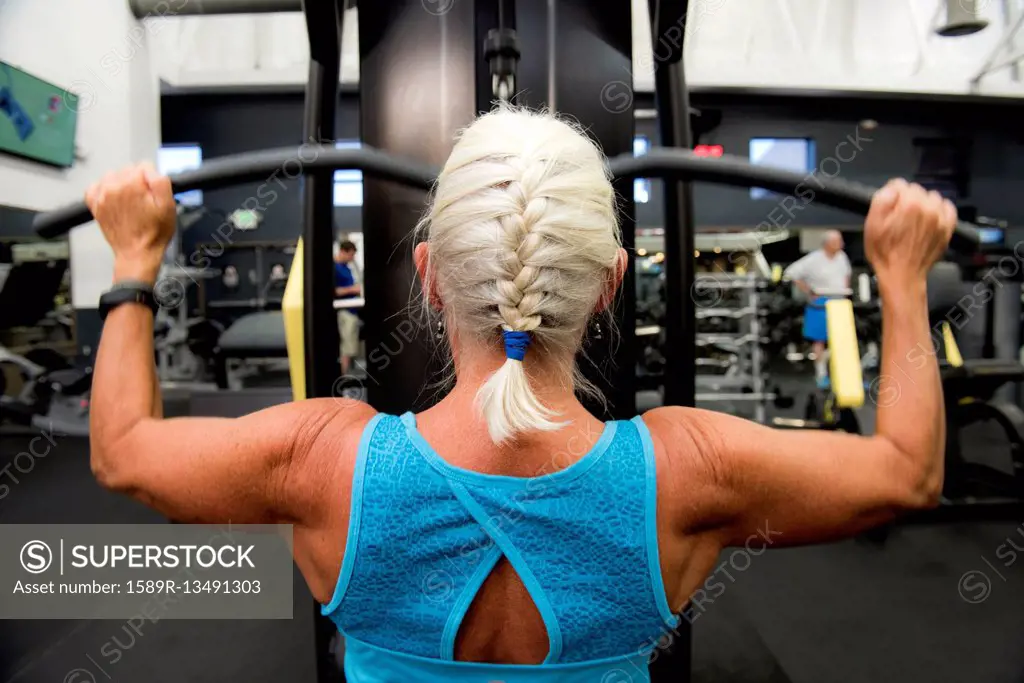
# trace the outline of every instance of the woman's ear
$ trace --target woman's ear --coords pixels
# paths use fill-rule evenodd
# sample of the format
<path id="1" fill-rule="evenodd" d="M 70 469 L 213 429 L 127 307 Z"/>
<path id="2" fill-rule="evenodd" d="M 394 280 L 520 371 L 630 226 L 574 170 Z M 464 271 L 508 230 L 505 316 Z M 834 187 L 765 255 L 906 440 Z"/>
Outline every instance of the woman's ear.
<path id="1" fill-rule="evenodd" d="M 606 284 L 605 289 L 598 301 L 595 312 L 599 313 L 604 311 L 611 304 L 628 268 L 629 258 L 628 254 L 621 246 L 618 251 L 618 255 L 614 272 L 612 277 Z"/>
<path id="2" fill-rule="evenodd" d="M 426 242 L 422 242 L 416 245 L 414 253 L 414 259 L 417 272 L 420 279 L 422 288 L 426 295 L 431 306 L 437 310 L 441 310 L 444 306 L 437 287 L 436 279 L 430 269 L 429 244 Z"/>

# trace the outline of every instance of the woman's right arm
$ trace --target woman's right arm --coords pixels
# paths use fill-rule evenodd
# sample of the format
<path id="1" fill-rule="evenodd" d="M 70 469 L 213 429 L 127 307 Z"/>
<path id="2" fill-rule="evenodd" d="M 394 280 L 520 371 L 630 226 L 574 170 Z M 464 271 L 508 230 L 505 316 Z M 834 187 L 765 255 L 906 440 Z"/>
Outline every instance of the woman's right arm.
<path id="1" fill-rule="evenodd" d="M 941 384 L 929 328 L 925 280 L 931 265 L 943 254 L 956 223 L 956 209 L 938 195 L 895 180 L 877 194 L 865 226 L 865 249 L 878 277 L 883 307 L 883 334 L 876 432 L 872 437 L 821 431 L 776 430 L 725 414 L 671 407 L 650 411 L 644 418 L 652 433 L 659 456 L 659 475 L 672 490 L 693 492 L 676 516 L 680 532 L 720 530 L 722 545 L 739 544 L 766 525 L 778 534 L 777 545 L 810 543 L 851 535 L 892 518 L 897 513 L 936 505 L 942 488 L 945 422 Z"/>

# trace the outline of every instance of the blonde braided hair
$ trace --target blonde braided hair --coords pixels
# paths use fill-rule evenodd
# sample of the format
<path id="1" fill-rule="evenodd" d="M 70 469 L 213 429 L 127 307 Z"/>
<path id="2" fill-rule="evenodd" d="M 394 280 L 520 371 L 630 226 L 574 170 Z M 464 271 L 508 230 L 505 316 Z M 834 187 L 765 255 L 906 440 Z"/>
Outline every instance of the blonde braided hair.
<path id="1" fill-rule="evenodd" d="M 575 367 L 575 358 L 588 322 L 615 271 L 620 245 L 612 189 L 601 153 L 591 140 L 575 127 L 551 115 L 504 106 L 481 117 L 462 132 L 438 180 L 431 206 L 419 229 L 429 242 L 428 289 L 436 286 L 444 306 L 443 316 L 460 338 L 495 344 L 503 332 L 528 332 L 532 343 L 528 354 L 546 374 L 553 371 L 580 390 L 588 388 Z M 524 363 L 510 357 L 479 389 L 476 402 L 496 444 L 530 430 L 554 430 L 566 425 L 533 393 Z"/>

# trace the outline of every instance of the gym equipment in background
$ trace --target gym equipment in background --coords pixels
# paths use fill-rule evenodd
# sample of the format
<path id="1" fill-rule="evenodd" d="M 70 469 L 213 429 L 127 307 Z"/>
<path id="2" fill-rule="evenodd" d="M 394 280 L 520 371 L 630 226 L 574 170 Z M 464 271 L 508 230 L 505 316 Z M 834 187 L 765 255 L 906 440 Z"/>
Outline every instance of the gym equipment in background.
<path id="1" fill-rule="evenodd" d="M 876 543 L 884 543 L 891 529 L 899 524 L 919 522 L 954 521 L 1018 520 L 1024 505 L 1024 412 L 1015 402 L 1001 398 L 997 394 L 1002 387 L 1024 384 L 1024 366 L 1016 359 L 963 359 L 950 322 L 958 323 L 970 316 L 970 309 L 964 311 L 962 301 L 967 300 L 973 304 L 973 297 L 963 295 L 966 290 L 959 264 L 947 261 L 935 264 L 929 274 L 927 287 L 932 348 L 918 349 L 905 360 L 912 363 L 932 360 L 935 354 L 941 355 L 938 361 L 946 416 L 945 471 L 941 507 L 872 530 L 866 537 Z M 990 442 L 1000 437 L 1005 447 L 1001 461 L 977 459 L 980 451 L 989 457 L 1000 449 Z M 970 442 L 964 439 L 962 432 L 969 429 L 976 430 Z M 989 422 L 995 422 L 999 430 L 986 428 Z M 899 400 L 897 391 L 889 396 L 887 400 Z M 987 260 L 984 254 L 975 254 L 977 261 Z M 985 313 L 991 318 L 993 311 L 990 307 Z"/>
<path id="2" fill-rule="evenodd" d="M 772 423 L 775 427 L 787 429 L 821 429 L 860 434 L 861 428 L 855 410 L 863 406 L 865 393 L 853 304 L 850 298 L 853 293 L 850 289 L 817 290 L 814 295 L 828 298 L 824 305 L 826 313 L 829 360 L 829 387 L 824 389 L 817 389 L 809 394 L 804 409 L 804 420 L 775 418 Z"/>
<path id="3" fill-rule="evenodd" d="M 335 389 L 336 317 L 331 309 L 330 247 L 333 241 L 333 169 L 361 170 L 367 178 L 363 215 L 376 223 L 366 252 L 381 254 L 381 263 L 366 287 L 374 302 L 367 340 L 372 346 L 388 335 L 380 322 L 400 315 L 407 302 L 386 296 L 386 284 L 408 265 L 383 261 L 406 235 L 405 210 L 422 201 L 422 196 L 405 188 L 428 191 L 438 171 L 435 166 L 397 159 L 369 148 L 345 149 L 306 147 L 219 158 L 199 169 L 171 178 L 176 191 L 217 188 L 240 182 L 263 182 L 286 164 L 303 172 L 303 251 L 301 278 L 291 277 L 288 288 L 301 306 L 286 322 L 288 345 L 303 354 L 291 362 L 303 377 L 302 396 L 329 397 Z M 465 50 L 469 34 L 476 46 L 474 4 L 453 3 L 443 22 L 429 19 L 419 2 L 389 3 L 360 8 L 360 31 L 376 39 L 360 41 L 362 133 L 370 144 L 415 146 L 419 155 L 438 161 L 451 129 L 487 107 L 493 94 L 467 84 L 458 74 L 472 75 L 471 59 L 452 62 L 456 69 L 446 83 L 430 83 L 432 100 L 417 108 L 418 132 L 399 143 L 392 125 L 382 125 L 408 111 L 408 104 L 394 100 L 401 85 L 395 66 L 416 58 L 408 46 L 421 50 L 439 26 L 445 30 L 444 45 Z M 553 36 L 587 52 L 573 51 L 572 63 L 583 66 L 590 79 L 581 79 L 568 68 L 556 74 L 555 53 L 550 51 L 549 90 L 559 94 L 568 80 L 579 93 L 556 102 L 543 100 L 551 109 L 569 112 L 591 129 L 606 149 L 626 151 L 619 142 L 633 139 L 632 96 L 625 92 L 626 107 L 611 111 L 605 74 L 629 65 L 629 6 L 600 7 L 603 21 L 596 21 L 593 7 L 581 2 L 549 23 Z M 692 261 L 694 225 L 687 182 L 665 182 L 666 253 L 673 266 L 667 273 L 666 345 L 673 350 L 666 369 L 665 399 L 675 405 L 693 405 L 693 368 L 684 362 L 693 356 Z M 344 3 L 337 2 L 302 2 L 309 37 L 310 61 L 302 138 L 330 139 L 335 132 Z M 613 158 L 612 171 L 619 177 L 709 181 L 766 189 L 789 195 L 812 177 L 753 167 L 739 158 L 700 159 L 677 149 L 655 151 L 641 159 Z M 655 69 L 656 97 L 662 142 L 668 147 L 692 148 L 681 40 Z M 408 409 L 425 376 L 424 354 L 410 353 L 383 373 L 381 388 L 370 392 L 370 400 L 380 410 Z M 818 202 L 866 215 L 873 191 L 815 175 L 815 198 Z M 675 647 L 662 651 L 651 667 L 652 681 L 689 679 L 689 632 L 685 623 L 674 635 Z M 330 644 L 337 630 L 318 616 L 315 647 L 319 682 L 342 680 Z M 36 217 L 35 228 L 43 236 L 56 236 L 89 219 L 89 211 L 81 203 Z M 671 5 L 651 0 L 652 36 L 665 36 L 670 28 L 685 24 L 686 3 Z M 619 418 L 633 410 L 633 362 L 613 376 L 622 383 L 599 382 L 610 391 Z M 627 320 L 618 342 L 632 360 L 635 320 Z M 965 250 L 978 241 L 976 231 L 965 225 L 958 230 L 957 245 Z M 144 14 L 141 0 L 133 0 L 138 17 Z M 380 180 L 389 180 L 405 187 L 388 186 Z M 607 342 L 597 350 L 607 357 Z"/>
<path id="4" fill-rule="evenodd" d="M 971 312 L 962 308 L 965 298 L 973 302 L 973 297 L 965 297 L 960 267 L 954 263 L 944 262 L 936 265 L 929 275 L 928 288 L 930 317 L 936 350 L 941 349 L 943 357 L 939 362 L 947 418 L 946 467 L 943 495 L 950 503 L 968 506 L 1024 501 L 1024 413 L 1016 402 L 999 397 L 997 393 L 1005 386 L 1024 384 L 1024 366 L 1018 360 L 987 358 L 963 360 L 950 322 L 956 324 L 969 318 Z M 1005 440 L 1007 458 L 1002 463 L 982 462 L 972 457 L 972 450 L 962 436 L 964 428 L 995 421 L 999 430 L 986 430 L 985 438 L 1000 434 Z M 930 359 L 931 348 L 922 352 L 921 359 Z M 993 310 L 985 311 L 991 317 Z"/>
<path id="5" fill-rule="evenodd" d="M 305 145 L 307 146 L 218 158 L 194 170 L 171 177 L 174 192 L 217 189 L 233 183 L 263 180 L 287 162 L 314 174 L 339 168 L 348 168 L 423 190 L 430 189 L 437 169 L 421 163 L 398 159 L 367 147 L 352 149 Z M 707 159 L 682 150 L 653 150 L 642 158 L 618 157 L 610 161 L 611 171 L 617 177 L 658 177 L 719 182 L 739 186 L 756 186 L 791 195 L 809 178 L 796 174 L 764 167 L 755 167 L 740 159 L 731 158 Z M 301 374 L 305 379 L 300 386 L 292 385 L 297 398 L 303 398 L 308 390 L 314 396 L 329 396 L 337 387 L 324 388 L 319 385 L 336 376 L 333 366 L 337 336 L 329 331 L 319 336 L 326 323 L 336 324 L 334 312 L 312 305 L 302 307 L 301 314 L 285 317 L 287 345 L 303 349 L 302 358 L 289 358 L 294 374 Z M 819 203 L 866 215 L 875 189 L 821 176 L 814 181 L 818 189 L 815 198 Z M 91 219 L 91 213 L 82 202 L 35 216 L 34 227 L 41 236 L 55 237 Z M 329 272 L 315 273 L 304 266 L 301 287 L 296 278 L 290 278 L 287 289 L 299 303 L 304 303 L 310 290 L 314 302 L 331 293 Z M 325 220 L 311 220 L 306 231 L 315 243 L 329 245 L 333 238 L 333 226 L 328 213 Z M 978 244 L 977 229 L 962 222 L 956 229 L 954 245 L 966 251 Z M 302 265 L 318 264 L 327 267 L 331 252 L 325 248 L 319 254 L 323 263 L 310 258 L 314 248 L 307 243 Z M 326 656 L 333 633 L 326 624 L 318 632 L 318 652 Z M 669 318 L 667 340 L 668 348 L 686 347 Z M 665 385 L 665 400 L 675 402 L 670 384 Z M 672 291 L 675 287 L 669 286 L 669 316 L 674 312 Z M 332 655 L 329 666 L 328 679 L 337 675 Z M 671 658 L 667 655 L 659 663 L 662 667 Z M 328 351 L 325 341 L 329 341 L 332 348 Z M 636 331 L 626 330 L 631 338 Z M 692 290 L 692 280 L 686 290 Z"/>
<path id="6" fill-rule="evenodd" d="M 875 370 L 879 367 L 881 352 L 881 312 L 880 301 L 876 288 L 875 278 L 867 273 L 860 273 L 857 277 L 857 295 L 853 302 L 856 321 L 856 332 L 858 341 L 862 346 L 861 366 L 863 370 Z"/>
<path id="7" fill-rule="evenodd" d="M 157 372 L 161 383 L 198 382 L 204 378 L 207 363 L 212 360 L 216 339 L 224 329 L 220 324 L 202 317 L 190 317 L 188 291 L 192 284 L 198 284 L 199 280 L 217 278 L 222 274 L 219 270 L 208 268 L 197 268 L 175 265 L 165 265 L 162 269 L 154 291 L 160 306 L 154 321 L 154 346 L 157 358 Z"/>
<path id="8" fill-rule="evenodd" d="M 173 191 L 179 193 L 194 189 L 214 190 L 237 184 L 264 180 L 286 164 L 301 165 L 307 173 L 338 169 L 360 170 L 366 175 L 426 190 L 432 185 L 439 169 L 413 160 L 399 159 L 368 147 L 342 149 L 316 144 L 224 156 L 206 162 L 200 168 L 171 176 Z M 680 149 L 653 148 L 646 156 L 636 158 L 631 155 L 621 155 L 609 160 L 610 171 L 616 179 L 643 177 L 708 182 L 740 187 L 760 187 L 784 194 L 791 194 L 811 182 L 807 176 L 769 167 L 752 165 L 742 158 L 727 155 L 720 158 L 705 158 Z M 836 178 L 814 176 L 813 186 L 818 189 L 813 202 L 866 216 L 876 188 Z M 83 202 L 75 202 L 34 216 L 33 229 L 43 238 L 56 238 L 94 218 Z M 980 241 L 977 226 L 960 221 L 954 232 L 950 247 L 959 251 L 973 251 Z"/>
<path id="9" fill-rule="evenodd" d="M 417 162 L 399 160 L 364 146 L 357 149 L 337 149 L 332 146 L 305 145 L 299 148 L 280 149 L 218 158 L 193 171 L 187 171 L 170 178 L 175 192 L 218 189 L 233 183 L 252 181 L 265 177 L 286 163 L 297 163 L 301 155 L 308 171 L 353 167 L 367 174 L 425 189 L 432 183 L 435 169 Z M 624 178 L 641 177 L 687 178 L 747 187 L 761 187 L 777 192 L 791 194 L 809 181 L 806 176 L 767 167 L 753 166 L 741 159 L 733 157 L 709 159 L 681 150 L 653 149 L 644 157 L 620 156 L 609 161 L 613 176 Z M 824 205 L 867 214 L 875 188 L 823 176 L 814 180 L 819 189 L 814 200 Z M 88 210 L 81 202 L 35 216 L 34 228 L 43 237 L 54 237 L 92 218 Z M 975 226 L 961 222 L 954 233 L 953 247 L 971 251 L 979 242 Z M 853 332 L 853 348 L 856 352 L 856 336 Z M 258 351 L 262 354 L 267 350 L 261 345 Z M 859 357 L 856 372 L 860 376 Z M 852 326 L 852 308 L 849 315 Z M 839 408 L 850 407 L 840 403 Z"/>
<path id="10" fill-rule="evenodd" d="M 744 415 L 762 423 L 767 419 L 769 403 L 782 410 L 792 407 L 792 398 L 780 393 L 778 385 L 768 388 L 771 383 L 768 367 L 772 354 L 766 348 L 779 321 L 768 322 L 774 313 L 770 304 L 776 297 L 782 269 L 773 270 L 760 250 L 764 245 L 789 239 L 791 233 L 781 230 L 770 235 L 758 232 L 701 233 L 695 236 L 696 258 L 705 272 L 697 273 L 692 291 L 697 329 L 695 365 L 698 403 L 722 405 L 719 410 Z M 653 256 L 645 248 L 637 260 L 637 347 L 639 351 L 637 381 L 637 391 L 657 391 L 665 382 L 666 356 L 673 352 L 665 346 L 665 301 L 663 269 L 667 258 L 656 243 Z M 652 407 L 663 404 L 645 395 L 643 406 Z"/>
<path id="11" fill-rule="evenodd" d="M 762 423 L 766 421 L 768 404 L 778 397 L 767 389 L 767 370 L 762 347 L 766 340 L 763 334 L 761 312 L 761 294 L 762 280 L 758 276 L 729 273 L 701 273 L 696 276 L 694 290 L 699 303 L 695 314 L 699 325 L 727 321 L 729 329 L 719 329 L 709 332 L 697 332 L 696 346 L 703 352 L 712 351 L 726 354 L 725 358 L 703 357 L 695 359 L 698 367 L 721 369 L 725 372 L 701 373 L 696 374 L 698 404 L 723 403 L 734 405 L 744 404 L 752 407 L 754 420 Z"/>
<path id="12" fill-rule="evenodd" d="M 91 368 L 80 370 L 70 365 L 62 355 L 44 347 L 32 350 L 23 355 L 11 353 L 7 348 L 0 346 L 0 423 L 8 422 L 69 436 L 89 436 L 89 393 L 91 386 Z M 20 389 L 7 394 L 6 371 L 5 366 L 17 372 Z"/>
<path id="13" fill-rule="evenodd" d="M 0 344 L 0 420 L 44 430 L 51 429 L 61 434 L 84 436 L 88 435 L 88 412 L 91 368 L 80 369 L 73 367 L 64 355 L 43 345 L 20 354 Z M 0 285 L 0 324 L 7 330 L 35 325 L 52 311 L 55 297 L 61 285 L 67 266 L 67 260 L 27 261 L 10 266 Z"/>
<path id="14" fill-rule="evenodd" d="M 253 373 L 261 366 L 275 366 L 288 358 L 283 311 L 258 311 L 241 317 L 233 323 L 219 336 L 214 351 L 215 382 L 220 389 L 242 389 L 244 377 Z"/>

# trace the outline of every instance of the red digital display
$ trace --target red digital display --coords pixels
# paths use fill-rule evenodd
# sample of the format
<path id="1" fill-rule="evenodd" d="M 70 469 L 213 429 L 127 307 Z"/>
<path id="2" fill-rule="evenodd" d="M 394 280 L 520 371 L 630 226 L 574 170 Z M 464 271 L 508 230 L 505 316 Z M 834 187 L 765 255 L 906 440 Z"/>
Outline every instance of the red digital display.
<path id="1" fill-rule="evenodd" d="M 724 148 L 720 145 L 697 145 L 694 150 L 694 155 L 701 157 L 713 157 L 715 158 L 722 157 L 724 153 Z"/>

